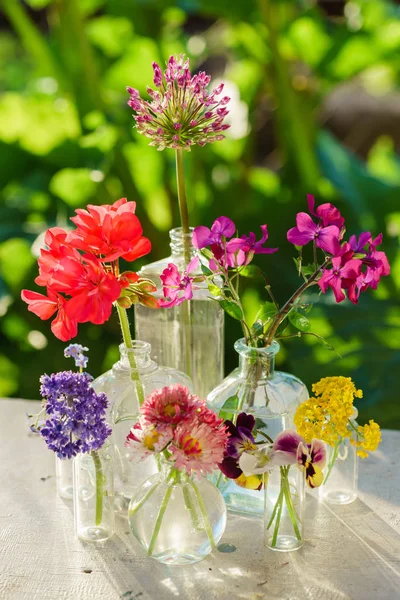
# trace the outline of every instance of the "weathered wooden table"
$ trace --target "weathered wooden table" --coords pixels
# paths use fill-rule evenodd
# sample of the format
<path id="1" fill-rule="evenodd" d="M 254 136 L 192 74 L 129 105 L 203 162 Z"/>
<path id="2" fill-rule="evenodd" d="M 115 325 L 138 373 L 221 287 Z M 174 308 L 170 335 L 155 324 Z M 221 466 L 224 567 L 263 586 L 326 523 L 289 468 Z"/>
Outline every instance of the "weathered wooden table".
<path id="1" fill-rule="evenodd" d="M 0 600 L 134 600 L 166 600 L 179 598 L 183 600 L 223 599 L 270 600 L 284 599 L 293 600 L 317 599 L 326 600 L 395 600 L 400 598 L 400 432 L 383 431 L 383 444 L 375 455 L 361 462 L 360 477 L 360 499 L 348 506 L 334 508 L 321 505 L 310 496 L 307 501 L 306 543 L 302 549 L 293 553 L 275 553 L 263 548 L 261 519 L 229 516 L 223 541 L 231 551 L 215 553 L 202 562 L 192 566 L 169 568 L 147 558 L 123 521 L 119 522 L 117 535 L 103 546 L 82 543 L 74 537 L 72 503 L 58 498 L 55 490 L 54 455 L 46 449 L 43 440 L 29 432 L 25 416 L 26 411 L 35 412 L 38 403 L 16 400 L 0 400 L 0 462 L 1 468 L 0 505 Z"/>

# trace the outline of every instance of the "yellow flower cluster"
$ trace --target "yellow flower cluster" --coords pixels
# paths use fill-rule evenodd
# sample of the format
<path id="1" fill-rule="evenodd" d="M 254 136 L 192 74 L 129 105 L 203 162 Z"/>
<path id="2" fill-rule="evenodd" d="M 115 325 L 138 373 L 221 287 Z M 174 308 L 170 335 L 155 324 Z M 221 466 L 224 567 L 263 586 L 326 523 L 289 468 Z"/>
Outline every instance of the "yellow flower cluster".
<path id="1" fill-rule="evenodd" d="M 375 422 L 371 419 L 368 424 L 362 426 L 358 426 L 357 432 L 358 434 L 358 438 L 357 442 L 351 439 L 351 443 L 356 443 L 357 449 L 358 447 L 357 454 L 362 458 L 368 457 L 368 451 L 372 452 L 376 450 L 381 440 L 380 426 Z"/>
<path id="2" fill-rule="evenodd" d="M 351 430 L 349 430 L 349 420 L 353 414 L 354 410 L 353 402 L 355 397 L 362 398 L 362 390 L 357 390 L 351 378 L 339 376 L 323 378 L 311 387 L 315 396 L 302 403 L 297 409 L 294 420 L 298 433 L 310 444 L 313 438 L 320 439 L 333 446 L 342 438 L 351 436 Z"/>

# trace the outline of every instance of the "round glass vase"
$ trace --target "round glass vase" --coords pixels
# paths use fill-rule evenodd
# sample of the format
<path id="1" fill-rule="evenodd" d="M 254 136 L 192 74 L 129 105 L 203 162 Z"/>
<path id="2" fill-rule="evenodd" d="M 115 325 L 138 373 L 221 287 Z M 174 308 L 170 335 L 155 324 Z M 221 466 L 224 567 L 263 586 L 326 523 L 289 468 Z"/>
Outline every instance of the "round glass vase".
<path id="1" fill-rule="evenodd" d="M 275 370 L 275 357 L 281 346 L 274 340 L 269 347 L 257 348 L 248 346 L 243 338 L 237 341 L 234 346 L 239 355 L 239 366 L 218 385 L 207 397 L 207 404 L 217 413 L 223 412 L 224 417 L 234 421 L 241 412 L 252 413 L 256 419 L 256 428 L 273 439 L 282 431 L 288 428 L 294 428 L 293 420 L 296 409 L 300 403 L 308 399 L 309 395 L 306 386 L 296 377 L 288 373 Z M 229 511 L 245 514 L 255 514 L 262 515 L 264 511 L 263 495 L 257 490 L 252 490 L 240 487 L 232 480 L 227 479 L 221 474 L 217 477 L 216 482 L 224 497 Z M 256 441 L 265 441 L 264 437 L 260 435 Z"/>
<path id="2" fill-rule="evenodd" d="M 57 488 L 57 492 L 60 497 L 64 499 L 72 500 L 73 496 L 73 459 L 61 459 L 55 456 L 56 484 Z"/>
<path id="3" fill-rule="evenodd" d="M 120 344 L 120 360 L 107 372 L 96 379 L 92 384 L 97 393 L 104 392 L 110 403 L 108 421 L 111 425 L 113 430 L 111 439 L 114 445 L 115 461 L 115 510 L 123 516 L 126 516 L 130 500 L 143 481 L 158 471 L 157 464 L 153 457 L 149 457 L 145 460 L 135 464 L 129 460 L 130 455 L 125 446 L 126 438 L 131 428 L 139 419 L 139 406 L 147 396 L 156 390 L 170 385 L 179 384 L 187 387 L 192 391 L 192 382 L 185 374 L 174 369 L 160 366 L 151 358 L 151 347 L 149 343 L 137 340 L 132 342 L 132 348 L 128 348 L 124 345 Z"/>
<path id="4" fill-rule="evenodd" d="M 214 485 L 204 477 L 200 479 L 177 470 L 169 463 L 163 462 L 161 472 L 148 479 L 139 489 L 131 501 L 129 508 L 129 521 L 132 532 L 144 548 L 149 556 L 167 565 L 184 565 L 199 562 L 212 552 L 224 533 L 227 515 L 226 508 L 222 495 Z"/>
<path id="5" fill-rule="evenodd" d="M 99 450 L 84 454 L 78 454 L 73 460 L 74 488 L 74 517 L 76 534 L 80 540 L 90 542 L 103 542 L 109 539 L 114 533 L 114 481 L 113 458 L 113 444 L 107 443 Z"/>
<path id="6" fill-rule="evenodd" d="M 135 328 L 136 338 L 145 340 L 151 344 L 155 360 L 161 364 L 178 369 L 192 378 L 195 393 L 203 399 L 224 377 L 224 312 L 217 302 L 210 299 L 207 284 L 197 283 L 193 292 L 193 299 L 175 307 L 153 310 L 139 304 L 135 306 Z M 170 231 L 171 255 L 142 268 L 139 275 L 150 278 L 157 286 L 156 297 L 163 297 L 160 276 L 164 269 L 172 262 L 182 274 L 187 265 L 184 256 L 184 238 L 190 246 L 191 257 L 195 256 L 196 251 L 192 245 L 192 233 L 183 234 L 181 227 Z M 202 275 L 201 269 L 195 274 Z"/>
<path id="7" fill-rule="evenodd" d="M 297 550 L 302 547 L 304 540 L 305 480 L 304 474 L 295 466 L 277 466 L 264 476 L 264 542 L 266 547 L 272 550 L 285 552 Z"/>
<path id="8" fill-rule="evenodd" d="M 354 420 L 358 417 L 358 412 L 355 408 L 351 421 L 348 428 L 351 437 L 340 438 L 338 442 L 333 446 L 325 444 L 327 454 L 326 465 L 324 469 L 324 483 L 318 488 L 319 498 L 325 502 L 332 504 L 340 505 L 349 504 L 356 500 L 358 493 L 358 474 L 359 458 L 357 454 L 357 445 L 358 438 L 357 431 L 358 423 Z"/>

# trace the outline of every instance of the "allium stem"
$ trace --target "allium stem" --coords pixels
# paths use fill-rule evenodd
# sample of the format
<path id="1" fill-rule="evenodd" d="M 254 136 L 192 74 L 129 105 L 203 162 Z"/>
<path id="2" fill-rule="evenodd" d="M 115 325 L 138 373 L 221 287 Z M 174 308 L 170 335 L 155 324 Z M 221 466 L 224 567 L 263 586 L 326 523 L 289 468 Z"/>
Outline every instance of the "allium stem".
<path id="1" fill-rule="evenodd" d="M 104 477 L 102 467 L 101 460 L 97 451 L 92 451 L 91 454 L 94 462 L 96 477 L 96 499 L 95 518 L 95 522 L 96 526 L 100 526 L 102 521 L 103 505 L 103 485 Z"/>
<path id="2" fill-rule="evenodd" d="M 186 190 L 185 186 L 184 173 L 183 150 L 179 149 L 176 149 L 176 169 L 177 183 L 178 199 L 180 214 L 181 224 L 183 235 L 183 245 L 185 264 L 188 265 L 190 261 L 190 241 L 185 234 L 190 233 L 189 224 L 189 219 L 186 195 Z"/>
<path id="3" fill-rule="evenodd" d="M 141 381 L 140 376 L 134 354 L 133 352 L 128 352 L 128 358 L 131 368 L 131 379 L 135 381 L 137 394 L 140 406 L 142 405 L 145 399 L 143 386 Z M 126 309 L 118 305 L 118 302 L 116 305 L 121 327 L 123 339 L 125 346 L 129 349 L 133 348 L 132 341 L 128 319 Z"/>

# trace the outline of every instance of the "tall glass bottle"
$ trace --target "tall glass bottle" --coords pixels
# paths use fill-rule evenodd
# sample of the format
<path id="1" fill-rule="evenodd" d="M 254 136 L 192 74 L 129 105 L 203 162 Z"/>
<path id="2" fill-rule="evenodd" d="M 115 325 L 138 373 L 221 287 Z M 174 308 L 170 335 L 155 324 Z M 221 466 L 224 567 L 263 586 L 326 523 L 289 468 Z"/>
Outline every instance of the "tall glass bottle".
<path id="1" fill-rule="evenodd" d="M 157 467 L 153 456 L 137 464 L 131 463 L 125 444 L 126 438 L 132 426 L 137 422 L 139 415 L 139 406 L 148 395 L 158 389 L 175 384 L 180 384 L 192 390 L 192 383 L 189 377 L 175 369 L 159 366 L 151 357 L 151 347 L 149 343 L 137 340 L 132 342 L 132 348 L 128 348 L 124 345 L 120 344 L 120 360 L 113 365 L 112 369 L 97 378 L 92 384 L 96 392 L 105 392 L 110 403 L 109 410 L 109 421 L 113 430 L 112 436 L 115 456 L 115 510 L 126 516 L 129 502 L 139 486 L 151 475 L 157 473 Z M 136 369 L 132 368 L 131 364 L 136 364 Z M 128 358 L 132 353 L 134 360 Z"/>
<path id="2" fill-rule="evenodd" d="M 294 428 L 293 419 L 297 406 L 309 397 L 306 386 L 295 376 L 285 372 L 275 371 L 275 357 L 281 347 L 275 340 L 269 347 L 257 348 L 248 346 L 243 338 L 235 342 L 235 349 L 239 355 L 239 366 L 219 385 L 208 395 L 207 404 L 218 414 L 223 407 L 225 419 L 228 416 L 234 421 L 241 412 L 252 413 L 257 420 L 256 427 L 273 439 L 282 431 L 288 428 Z M 246 514 L 264 514 L 264 501 L 262 492 L 239 487 L 234 481 L 225 479 L 222 474 L 218 476 L 218 485 L 230 511 Z M 261 435 L 256 441 L 267 441 Z"/>
<path id="3" fill-rule="evenodd" d="M 141 305 L 135 305 L 135 328 L 136 338 L 145 340 L 151 344 L 154 358 L 161 364 L 178 369 L 186 373 L 192 378 L 195 393 L 204 398 L 223 378 L 224 328 L 224 312 L 216 301 L 210 299 L 207 286 L 200 283 L 194 291 L 192 301 L 184 302 L 179 307 L 165 308 L 156 311 Z M 158 290 L 156 295 L 162 296 L 160 275 L 170 262 L 175 264 L 181 273 L 185 268 L 184 251 L 184 236 L 189 239 L 192 257 L 196 254 L 191 242 L 191 233 L 183 234 L 181 227 L 170 231 L 171 256 L 145 266 L 140 272 L 141 276 L 150 278 L 156 283 Z"/>
<path id="4" fill-rule="evenodd" d="M 73 459 L 61 459 L 55 456 L 56 468 L 56 483 L 58 495 L 62 498 L 71 500 L 73 497 Z"/>

